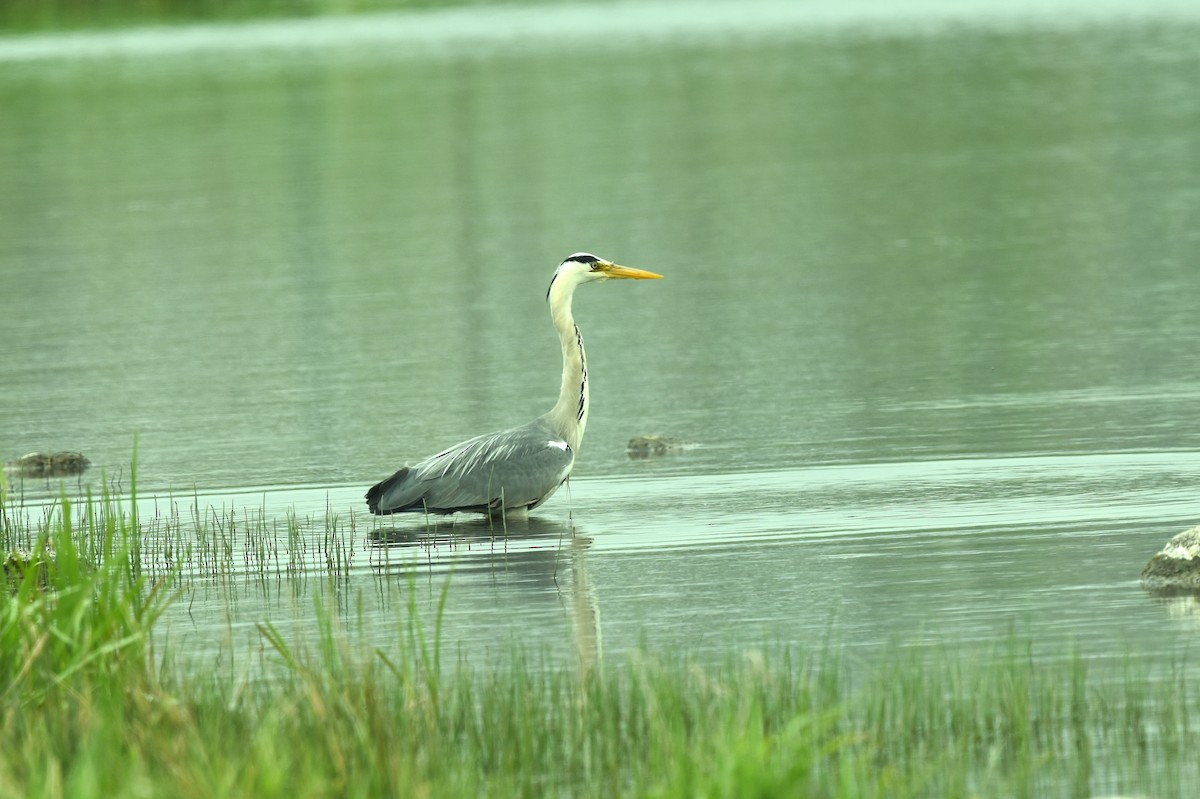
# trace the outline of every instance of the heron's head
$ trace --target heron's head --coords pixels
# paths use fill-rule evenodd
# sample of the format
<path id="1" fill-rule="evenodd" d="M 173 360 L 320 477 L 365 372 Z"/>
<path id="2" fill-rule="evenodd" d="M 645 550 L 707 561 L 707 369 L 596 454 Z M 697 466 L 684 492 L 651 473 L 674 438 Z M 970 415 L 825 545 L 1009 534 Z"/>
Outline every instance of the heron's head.
<path id="1" fill-rule="evenodd" d="M 663 276 L 652 272 L 618 265 L 588 253 L 575 253 L 564 260 L 556 271 L 547 293 L 548 300 L 552 291 L 557 285 L 571 290 L 584 283 L 614 279 L 657 279 Z"/>

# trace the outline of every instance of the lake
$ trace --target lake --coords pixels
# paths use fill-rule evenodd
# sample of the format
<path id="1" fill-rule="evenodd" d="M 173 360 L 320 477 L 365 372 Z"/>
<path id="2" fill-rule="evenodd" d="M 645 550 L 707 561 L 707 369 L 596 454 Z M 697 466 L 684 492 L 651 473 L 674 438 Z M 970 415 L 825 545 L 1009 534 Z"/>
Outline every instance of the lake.
<path id="1" fill-rule="evenodd" d="M 1137 12 L 1091 4 L 957 9 L 933 1 L 891 11 L 869 4 L 695 3 L 441 11 L 285 22 L 0 38 L 0 460 L 33 451 L 78 450 L 126 491 L 135 438 L 141 516 L 203 524 L 229 545 L 205 562 L 193 552 L 186 589 L 160 628 L 177 652 L 250 669 L 262 620 L 294 636 L 310 634 L 313 597 L 339 608 L 348 628 L 373 647 L 400 646 L 408 613 L 432 628 L 445 589 L 441 641 L 460 658 L 482 661 L 516 641 L 553 657 L 611 660 L 636 649 L 709 652 L 833 641 L 865 659 L 887 644 L 985 646 L 1015 630 L 1095 656 L 1172 663 L 1191 649 L 1200 621 L 1193 599 L 1149 597 L 1137 584 L 1140 569 L 1171 535 L 1200 521 L 1200 93 L 1200 15 L 1186 5 L 1152 4 Z M 398 467 L 476 434 L 525 422 L 554 403 L 561 364 L 544 297 L 556 263 L 580 249 L 665 275 L 662 281 L 585 286 L 574 306 L 588 349 L 592 405 L 586 441 L 569 485 L 525 522 L 370 518 L 362 494 Z M 25 518 L 37 519 L 58 487 L 30 479 L 13 485 Z M 631 459 L 626 441 L 652 433 L 687 443 L 664 457 Z"/>

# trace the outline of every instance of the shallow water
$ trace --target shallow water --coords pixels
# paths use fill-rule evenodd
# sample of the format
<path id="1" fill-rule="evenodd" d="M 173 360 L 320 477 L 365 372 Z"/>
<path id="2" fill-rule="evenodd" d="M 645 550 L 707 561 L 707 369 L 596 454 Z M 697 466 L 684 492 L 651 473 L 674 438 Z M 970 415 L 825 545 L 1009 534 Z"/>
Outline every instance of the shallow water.
<path id="1" fill-rule="evenodd" d="M 576 480 L 555 509 L 524 520 L 406 520 L 350 530 L 362 491 L 360 485 L 183 498 L 180 515 L 190 519 L 190 507 L 236 509 L 230 561 L 213 580 L 193 580 L 172 612 L 172 629 L 203 651 L 253 651 L 260 619 L 313 637 L 312 600 L 338 605 L 351 633 L 386 651 L 406 646 L 406 622 L 414 610 L 431 635 L 448 580 L 441 639 L 448 650 L 475 662 L 519 642 L 557 658 L 576 656 L 578 646 L 607 659 L 643 647 L 664 651 L 681 648 L 718 657 L 732 648 L 818 645 L 829 639 L 867 659 L 891 643 L 989 647 L 1015 631 L 1032 635 L 1051 652 L 1081 651 L 1098 660 L 1174 663 L 1189 653 L 1200 610 L 1190 598 L 1152 598 L 1138 587 L 1136 573 L 1164 536 L 1194 513 L 1195 453 L 1038 456 L 835 465 L 765 472 L 620 476 Z M 289 511 L 295 511 L 303 544 L 290 543 L 284 523 Z M 333 541 L 327 540 L 328 514 L 335 515 Z M 145 500 L 142 518 L 153 516 L 156 504 Z M 225 613 L 231 589 L 236 598 L 233 615 Z"/>
<path id="2" fill-rule="evenodd" d="M 442 641 L 472 661 L 518 640 L 561 657 L 610 658 L 641 645 L 721 653 L 733 647 L 837 641 L 865 656 L 887 641 L 991 643 L 1015 627 L 1102 657 L 1132 653 L 1156 663 L 1188 652 L 1197 625 L 1190 600 L 1162 601 L 1143 594 L 1136 577 L 1150 554 L 1200 515 L 1200 325 L 1195 312 L 1200 201 L 1200 108 L 1195 14 L 1165 4 L 1131 15 L 937 11 L 805 16 L 790 5 L 758 4 L 754 24 L 735 24 L 727 6 L 547 10 L 532 29 L 506 11 L 1 40 L 0 337 L 0 457 L 77 448 L 125 486 L 136 433 L 139 495 L 151 513 L 234 513 L 232 577 L 193 581 L 164 628 L 177 650 L 204 658 L 255 641 L 264 618 L 293 635 L 311 627 L 313 595 L 335 603 L 354 632 L 381 649 L 400 645 L 410 608 L 431 625 L 448 578 Z M 580 248 L 667 275 L 663 281 L 584 288 L 575 309 L 588 343 L 593 411 L 573 482 L 526 523 L 375 521 L 361 504 L 365 488 L 398 466 L 470 435 L 528 420 L 553 402 L 560 367 L 543 294 L 555 263 Z M 624 442 L 645 433 L 669 434 L 691 445 L 662 459 L 630 460 Z M 570 45 L 604 18 L 611 49 L 584 57 Z M 291 510 L 306 577 L 285 580 Z M 240 548 L 258 523 L 273 548 L 262 563 Z M 17 486 L 34 517 L 47 485 L 28 480 Z M 325 553 L 353 555 L 328 580 Z"/>

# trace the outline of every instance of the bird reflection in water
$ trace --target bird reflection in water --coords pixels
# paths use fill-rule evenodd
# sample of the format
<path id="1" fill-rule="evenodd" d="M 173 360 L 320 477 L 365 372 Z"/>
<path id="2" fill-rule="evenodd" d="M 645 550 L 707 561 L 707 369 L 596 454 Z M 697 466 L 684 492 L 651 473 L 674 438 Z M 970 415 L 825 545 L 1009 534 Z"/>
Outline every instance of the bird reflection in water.
<path id="1" fill-rule="evenodd" d="M 501 520 L 471 517 L 428 517 L 425 527 L 381 527 L 368 534 L 371 567 L 381 572 L 407 576 L 419 570 L 465 578 L 488 573 L 498 586 L 534 591 L 555 590 L 571 622 L 575 647 L 585 679 L 598 668 L 603 654 L 599 604 L 586 561 L 594 539 L 582 534 L 572 521 L 558 521 L 529 517 Z"/>

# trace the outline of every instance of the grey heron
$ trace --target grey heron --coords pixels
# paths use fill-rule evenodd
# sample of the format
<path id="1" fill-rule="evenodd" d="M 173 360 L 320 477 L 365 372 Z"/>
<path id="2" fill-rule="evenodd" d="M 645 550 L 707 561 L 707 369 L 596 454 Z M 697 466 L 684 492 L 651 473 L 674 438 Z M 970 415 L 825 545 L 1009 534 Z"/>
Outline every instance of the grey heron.
<path id="1" fill-rule="evenodd" d="M 571 311 L 575 289 L 586 283 L 615 279 L 656 279 L 662 276 L 652 272 L 621 266 L 588 253 L 575 253 L 564 260 L 555 271 L 547 293 L 552 321 L 561 341 L 563 369 L 559 398 L 551 410 L 523 426 L 475 437 L 402 469 L 370 488 L 365 497 L 371 513 L 381 515 L 408 512 L 447 514 L 461 511 L 487 513 L 529 511 L 546 501 L 570 475 L 584 434 L 589 410 L 589 385 L 583 341 Z"/>

